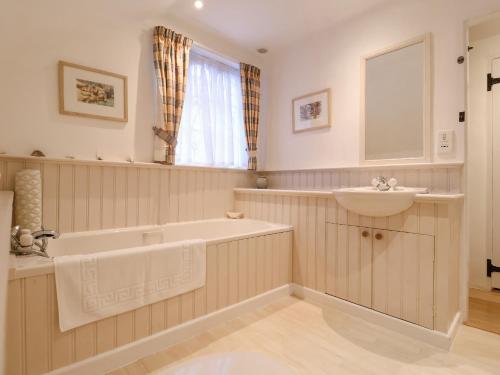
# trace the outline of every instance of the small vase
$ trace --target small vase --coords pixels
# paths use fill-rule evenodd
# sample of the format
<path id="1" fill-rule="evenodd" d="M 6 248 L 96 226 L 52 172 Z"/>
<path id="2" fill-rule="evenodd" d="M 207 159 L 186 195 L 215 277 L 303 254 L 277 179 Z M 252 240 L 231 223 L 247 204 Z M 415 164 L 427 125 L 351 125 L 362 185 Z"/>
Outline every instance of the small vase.
<path id="1" fill-rule="evenodd" d="M 258 189 L 267 189 L 268 187 L 268 181 L 267 177 L 263 176 L 258 176 L 256 180 L 256 185 Z"/>

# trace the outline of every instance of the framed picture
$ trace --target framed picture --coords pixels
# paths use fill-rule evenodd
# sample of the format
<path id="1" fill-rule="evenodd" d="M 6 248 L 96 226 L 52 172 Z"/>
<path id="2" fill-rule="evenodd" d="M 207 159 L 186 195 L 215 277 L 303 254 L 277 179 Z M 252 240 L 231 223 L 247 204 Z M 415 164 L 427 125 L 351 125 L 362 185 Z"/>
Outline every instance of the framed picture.
<path id="1" fill-rule="evenodd" d="M 59 113 L 67 115 L 80 116 L 90 118 L 123 122 L 128 122 L 127 89 L 127 77 L 125 76 L 79 65 L 62 61 L 59 61 Z"/>
<path id="2" fill-rule="evenodd" d="M 292 104 L 293 128 L 294 133 L 329 127 L 331 126 L 330 95 L 330 89 L 326 89 L 321 91 L 313 93 L 293 99 Z"/>

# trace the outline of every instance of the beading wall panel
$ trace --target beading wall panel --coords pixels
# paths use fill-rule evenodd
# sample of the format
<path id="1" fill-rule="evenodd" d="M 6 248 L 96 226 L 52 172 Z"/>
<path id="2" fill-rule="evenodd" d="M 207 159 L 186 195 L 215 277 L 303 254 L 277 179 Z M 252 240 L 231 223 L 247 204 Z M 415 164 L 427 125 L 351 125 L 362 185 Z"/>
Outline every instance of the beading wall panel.
<path id="1" fill-rule="evenodd" d="M 0 190 L 13 190 L 15 173 L 26 168 L 33 168 L 41 170 L 43 195 L 42 220 L 44 227 L 57 230 L 61 233 L 133 226 L 223 217 L 226 211 L 234 210 L 233 187 L 250 187 L 253 183 L 253 174 L 244 170 L 230 170 L 199 168 L 168 167 L 157 165 L 131 165 L 75 161 L 58 161 L 28 158 L 24 159 L 5 156 L 0 156 Z M 278 213 L 278 207 L 273 206 L 270 212 L 273 219 Z"/>
<path id="2" fill-rule="evenodd" d="M 413 167 L 409 168 L 401 167 L 387 169 L 379 168 L 324 169 L 326 170 L 286 171 L 268 172 L 263 174 L 267 176 L 269 181 L 269 187 L 275 189 L 316 190 L 323 190 L 347 187 L 369 186 L 373 177 L 382 175 L 388 177 L 396 177 L 400 186 L 419 187 L 424 187 L 429 188 L 431 192 L 440 193 L 457 193 L 461 191 L 462 179 L 462 165 L 453 165 L 451 166 L 431 166 Z"/>
<path id="3" fill-rule="evenodd" d="M 8 290 L 8 344 L 7 367 L 9 375 L 38 375 L 129 343 L 247 299 L 257 294 L 262 293 L 291 282 L 291 253 L 292 249 L 291 232 L 283 232 L 210 245 L 207 249 L 207 281 L 204 287 L 178 296 L 95 322 L 61 333 L 59 329 L 56 291 L 54 274 L 49 274 L 19 279 L 10 280 Z"/>

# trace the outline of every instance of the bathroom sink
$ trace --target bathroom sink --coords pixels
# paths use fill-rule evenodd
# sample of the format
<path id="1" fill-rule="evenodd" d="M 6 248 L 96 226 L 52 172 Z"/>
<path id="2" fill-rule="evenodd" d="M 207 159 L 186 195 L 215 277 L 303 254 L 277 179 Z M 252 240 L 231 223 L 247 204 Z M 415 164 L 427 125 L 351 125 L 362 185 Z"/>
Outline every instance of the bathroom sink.
<path id="1" fill-rule="evenodd" d="M 373 187 L 358 187 L 354 188 L 345 188 L 334 190 L 333 192 L 338 203 L 346 209 L 361 215 L 368 216 L 379 217 L 395 215 L 404 211 L 411 207 L 417 194 L 424 194 L 429 192 L 426 188 L 397 187 L 388 191 L 380 191 Z"/>

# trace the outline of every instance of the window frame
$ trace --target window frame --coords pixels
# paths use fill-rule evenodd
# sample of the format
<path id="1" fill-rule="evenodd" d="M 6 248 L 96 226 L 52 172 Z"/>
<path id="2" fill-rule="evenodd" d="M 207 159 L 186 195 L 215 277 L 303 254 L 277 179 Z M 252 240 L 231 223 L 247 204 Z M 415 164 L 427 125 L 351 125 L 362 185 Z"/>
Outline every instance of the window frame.
<path id="1" fill-rule="evenodd" d="M 240 70 L 240 64 L 237 60 L 233 59 L 200 44 L 195 42 L 192 46 L 190 53 L 194 53 L 206 58 L 213 60 L 218 63 L 222 64 L 234 69 L 239 72 Z M 190 164 L 184 163 L 179 164 L 178 165 L 176 161 L 176 166 L 180 167 L 195 168 L 203 168 L 216 169 L 231 170 L 242 171 L 247 170 L 247 166 L 238 167 L 234 166 L 206 165 L 208 164 L 188 163 Z M 242 108 L 243 124 L 243 134 L 245 141 L 245 151 L 248 159 L 248 147 L 246 144 L 246 131 L 244 121 L 244 108 Z M 243 100 L 243 96 L 241 99 Z"/>

